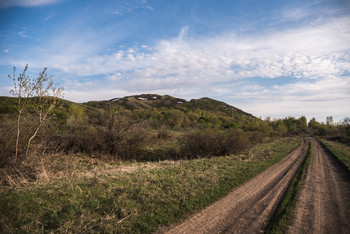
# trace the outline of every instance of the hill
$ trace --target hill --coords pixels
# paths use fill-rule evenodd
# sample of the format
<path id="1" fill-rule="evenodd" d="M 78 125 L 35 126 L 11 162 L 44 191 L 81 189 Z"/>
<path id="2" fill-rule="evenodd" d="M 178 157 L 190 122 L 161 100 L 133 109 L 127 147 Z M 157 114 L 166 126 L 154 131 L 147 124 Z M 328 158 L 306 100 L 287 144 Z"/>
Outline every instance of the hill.
<path id="1" fill-rule="evenodd" d="M 238 128 L 244 128 L 253 123 L 262 121 L 254 116 L 226 103 L 205 97 L 198 99 L 187 100 L 166 95 L 148 94 L 143 94 L 118 98 L 114 98 L 110 100 L 100 101 L 92 101 L 83 104 L 87 106 L 94 108 L 107 110 L 112 108 L 123 109 L 133 113 L 142 119 L 151 120 L 153 126 L 156 125 L 166 125 L 179 128 L 184 127 L 193 127 L 198 124 L 216 128 L 225 129 L 233 127 Z"/>
<path id="2" fill-rule="evenodd" d="M 184 99 L 178 98 L 167 95 L 147 94 L 138 95 L 128 96 L 121 98 L 114 98 L 110 100 L 106 101 L 93 101 L 85 103 L 85 105 L 97 108 L 106 108 L 109 106 L 121 106 L 127 109 L 132 110 L 139 109 L 162 108 L 172 108 L 181 110 L 185 111 L 198 109 L 207 111 L 211 111 L 220 112 L 229 116 L 231 116 L 234 114 L 242 114 L 247 116 L 254 117 L 252 115 L 241 110 L 226 103 L 209 98 L 205 97 L 198 99 L 191 99 L 189 102 Z"/>

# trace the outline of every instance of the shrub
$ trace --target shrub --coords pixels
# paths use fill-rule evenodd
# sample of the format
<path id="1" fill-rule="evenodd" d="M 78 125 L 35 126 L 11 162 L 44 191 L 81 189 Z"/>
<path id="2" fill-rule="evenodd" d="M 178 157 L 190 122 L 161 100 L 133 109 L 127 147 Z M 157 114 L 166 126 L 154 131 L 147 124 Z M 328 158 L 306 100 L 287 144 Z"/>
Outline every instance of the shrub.
<path id="1" fill-rule="evenodd" d="M 225 143 L 226 147 L 225 154 L 234 154 L 239 153 L 247 149 L 250 145 L 251 144 L 249 139 L 246 134 L 242 130 L 238 129 L 229 129 L 225 135 L 226 135 L 226 139 Z"/>
<path id="2" fill-rule="evenodd" d="M 218 154 L 219 149 L 222 144 L 221 142 L 221 134 L 217 130 L 209 129 L 204 130 L 195 130 L 185 135 L 179 139 L 180 153 L 181 157 L 186 158 L 196 158 L 209 157 Z"/>
<path id="3" fill-rule="evenodd" d="M 157 138 L 160 139 L 167 139 L 171 137 L 171 133 L 170 133 L 169 129 L 164 126 L 162 126 L 158 131 Z"/>
<path id="4" fill-rule="evenodd" d="M 215 129 L 208 129 L 204 130 L 196 130 L 184 135 L 183 137 L 179 139 L 180 151 L 181 157 L 186 158 L 198 158 L 216 156 L 224 155 L 228 155 L 241 152 L 249 147 L 250 143 L 248 138 L 242 130 L 231 129 L 223 132 Z"/>
<path id="5" fill-rule="evenodd" d="M 102 141 L 102 150 L 107 152 L 111 154 L 111 155 L 115 155 L 121 159 L 136 159 L 138 158 L 142 148 L 147 142 L 149 137 L 146 124 L 142 123 L 136 123 L 126 116 L 119 114 L 115 112 L 105 114 L 107 115 L 103 124 L 100 128 L 101 135 Z"/>

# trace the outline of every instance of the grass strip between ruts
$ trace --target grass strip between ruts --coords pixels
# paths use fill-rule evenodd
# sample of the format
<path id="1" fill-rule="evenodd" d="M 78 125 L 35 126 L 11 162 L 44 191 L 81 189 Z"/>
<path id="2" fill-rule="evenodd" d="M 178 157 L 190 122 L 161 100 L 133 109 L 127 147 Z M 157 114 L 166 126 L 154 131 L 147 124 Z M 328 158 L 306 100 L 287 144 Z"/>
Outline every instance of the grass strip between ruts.
<path id="1" fill-rule="evenodd" d="M 265 233 L 284 233 L 285 230 L 290 223 L 292 219 L 293 211 L 296 204 L 296 200 L 298 192 L 302 189 L 302 185 L 306 177 L 306 174 L 312 152 L 312 145 L 310 141 L 307 154 L 296 174 L 293 179 L 283 199 L 279 204 L 273 216 L 268 224 L 265 229 Z"/>

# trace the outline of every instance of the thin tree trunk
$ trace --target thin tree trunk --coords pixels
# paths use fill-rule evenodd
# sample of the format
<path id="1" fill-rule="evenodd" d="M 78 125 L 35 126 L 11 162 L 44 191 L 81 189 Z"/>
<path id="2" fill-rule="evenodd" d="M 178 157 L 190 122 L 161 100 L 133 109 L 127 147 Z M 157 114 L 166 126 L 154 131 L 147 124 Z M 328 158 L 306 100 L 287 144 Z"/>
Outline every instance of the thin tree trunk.
<path id="1" fill-rule="evenodd" d="M 14 160 L 16 164 L 18 159 L 19 144 L 20 130 L 20 126 L 21 114 L 22 112 L 20 108 L 21 108 L 20 105 L 20 97 L 19 99 L 19 103 L 18 106 L 19 104 L 18 108 L 19 106 L 19 111 L 17 119 L 17 129 L 16 144 L 16 149 L 15 156 Z"/>
<path id="2" fill-rule="evenodd" d="M 27 143 L 25 158 L 26 156 L 26 159 L 29 153 L 29 150 L 31 142 L 37 134 L 41 126 L 45 120 L 46 118 L 53 106 L 50 106 L 49 110 L 48 110 L 44 116 L 40 121 L 33 134 L 29 139 Z"/>

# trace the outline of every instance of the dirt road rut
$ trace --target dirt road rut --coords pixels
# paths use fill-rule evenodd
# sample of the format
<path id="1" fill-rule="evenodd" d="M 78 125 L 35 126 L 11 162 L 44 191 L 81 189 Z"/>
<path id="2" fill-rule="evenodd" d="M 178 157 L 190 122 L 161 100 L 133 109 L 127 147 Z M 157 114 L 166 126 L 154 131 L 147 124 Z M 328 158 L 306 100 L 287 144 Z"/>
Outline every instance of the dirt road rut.
<path id="1" fill-rule="evenodd" d="M 350 180 L 348 171 L 331 155 L 321 147 L 320 143 L 315 140 L 312 140 L 313 148 L 313 152 L 303 188 L 298 195 L 295 211 L 295 218 L 292 225 L 288 228 L 287 233 L 350 233 Z"/>
<path id="2" fill-rule="evenodd" d="M 266 226 L 273 213 L 296 172 L 305 157 L 307 149 L 307 143 L 303 141 L 300 147 L 299 147 L 279 162 L 269 168 L 254 178 L 239 187 L 225 197 L 176 226 L 160 231 L 162 233 L 252 233 L 263 232 L 264 227 Z"/>

